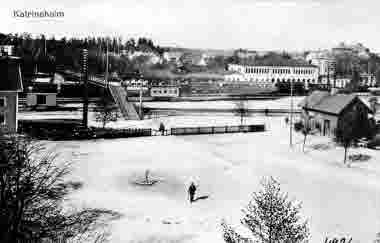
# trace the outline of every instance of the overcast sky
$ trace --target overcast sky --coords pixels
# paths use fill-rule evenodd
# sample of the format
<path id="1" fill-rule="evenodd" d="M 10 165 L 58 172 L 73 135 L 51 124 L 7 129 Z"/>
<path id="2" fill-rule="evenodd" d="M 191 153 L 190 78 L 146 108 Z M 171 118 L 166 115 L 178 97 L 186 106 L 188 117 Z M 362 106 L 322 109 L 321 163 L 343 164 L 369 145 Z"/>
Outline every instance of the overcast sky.
<path id="1" fill-rule="evenodd" d="M 373 51 L 380 52 L 380 1 L 376 0 L 203 0 L 95 0 L 7 0 L 1 3 L 0 14 L 0 32 L 6 33 L 15 32 L 24 32 L 53 34 L 58 37 L 65 35 L 70 36 L 102 35 L 109 34 L 121 35 L 125 39 L 132 37 L 145 36 L 150 38 L 162 45 L 173 45 L 196 48 L 246 48 L 262 50 L 296 50 L 330 48 L 341 41 L 352 42 L 361 42 Z M 13 17 L 13 10 L 55 10 L 64 11 L 65 17 L 61 19 L 21 19 Z"/>

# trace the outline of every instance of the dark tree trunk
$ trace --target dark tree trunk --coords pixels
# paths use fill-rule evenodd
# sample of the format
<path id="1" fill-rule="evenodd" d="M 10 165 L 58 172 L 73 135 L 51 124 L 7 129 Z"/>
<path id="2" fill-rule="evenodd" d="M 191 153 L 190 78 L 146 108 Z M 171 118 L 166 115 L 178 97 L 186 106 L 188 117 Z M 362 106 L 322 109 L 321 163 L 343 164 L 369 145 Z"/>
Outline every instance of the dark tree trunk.
<path id="1" fill-rule="evenodd" d="M 303 149 L 302 149 L 304 153 L 305 143 L 306 145 L 307 134 L 305 134 L 304 137 L 303 145 Z"/>
<path id="2" fill-rule="evenodd" d="M 348 146 L 345 146 L 344 149 L 345 150 L 344 155 L 344 164 L 346 164 L 347 154 Z"/>

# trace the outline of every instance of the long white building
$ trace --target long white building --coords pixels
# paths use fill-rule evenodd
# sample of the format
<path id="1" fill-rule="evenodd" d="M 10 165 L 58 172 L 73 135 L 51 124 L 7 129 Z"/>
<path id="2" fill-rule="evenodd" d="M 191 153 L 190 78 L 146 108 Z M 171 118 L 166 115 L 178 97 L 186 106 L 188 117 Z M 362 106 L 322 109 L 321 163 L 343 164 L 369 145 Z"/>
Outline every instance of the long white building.
<path id="1" fill-rule="evenodd" d="M 314 65 L 304 64 L 295 65 L 289 66 L 271 66 L 255 65 L 255 66 L 235 64 L 231 64 L 227 67 L 230 71 L 234 71 L 236 73 L 225 75 L 225 81 L 234 83 L 237 82 L 245 82 L 256 85 L 262 87 L 275 87 L 277 83 L 293 82 L 298 83 L 303 83 L 307 89 L 310 84 L 318 84 L 318 67 Z"/>

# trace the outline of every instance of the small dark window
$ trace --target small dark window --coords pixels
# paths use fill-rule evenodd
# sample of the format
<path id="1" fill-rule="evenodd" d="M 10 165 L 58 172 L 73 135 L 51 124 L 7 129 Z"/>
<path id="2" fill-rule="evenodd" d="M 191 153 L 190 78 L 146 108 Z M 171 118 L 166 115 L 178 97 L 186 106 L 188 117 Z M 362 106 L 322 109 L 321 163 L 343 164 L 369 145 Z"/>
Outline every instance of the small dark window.
<path id="1" fill-rule="evenodd" d="M 0 97 L 0 107 L 5 107 L 6 105 L 6 98 L 4 97 Z"/>
<path id="2" fill-rule="evenodd" d="M 0 112 L 0 125 L 5 125 L 6 123 L 5 117 L 5 113 L 4 112 Z"/>
<path id="3" fill-rule="evenodd" d="M 37 95 L 37 103 L 38 105 L 42 105 L 46 104 L 46 96 L 44 95 Z"/>

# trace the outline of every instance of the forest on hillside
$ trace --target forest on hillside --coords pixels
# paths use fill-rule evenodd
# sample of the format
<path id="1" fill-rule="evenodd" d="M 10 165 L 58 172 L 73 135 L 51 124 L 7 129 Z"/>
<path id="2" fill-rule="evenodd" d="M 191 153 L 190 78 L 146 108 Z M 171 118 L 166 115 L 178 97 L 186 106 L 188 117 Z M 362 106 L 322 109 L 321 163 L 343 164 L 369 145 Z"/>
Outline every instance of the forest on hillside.
<path id="1" fill-rule="evenodd" d="M 83 49 L 87 49 L 88 53 L 89 73 L 100 73 L 104 72 L 105 66 L 105 58 L 108 42 L 108 50 L 110 54 L 110 71 L 118 71 L 119 73 L 128 72 L 135 69 L 138 69 L 139 61 L 132 63 L 126 58 L 120 58 L 121 51 L 133 52 L 137 51 L 152 52 L 162 56 L 163 49 L 159 46 L 154 44 L 152 40 L 143 37 L 136 39 L 132 38 L 124 42 L 121 37 L 90 37 L 81 39 L 77 38 L 66 38 L 56 39 L 53 37 L 47 39 L 44 35 L 34 36 L 28 33 L 16 34 L 0 34 L 0 45 L 10 45 L 14 46 L 14 54 L 22 58 L 22 69 L 23 75 L 27 77 L 36 72 L 53 73 L 59 69 L 63 70 L 80 71 L 81 65 L 81 55 Z M 142 64 L 145 60 L 139 60 Z"/>

